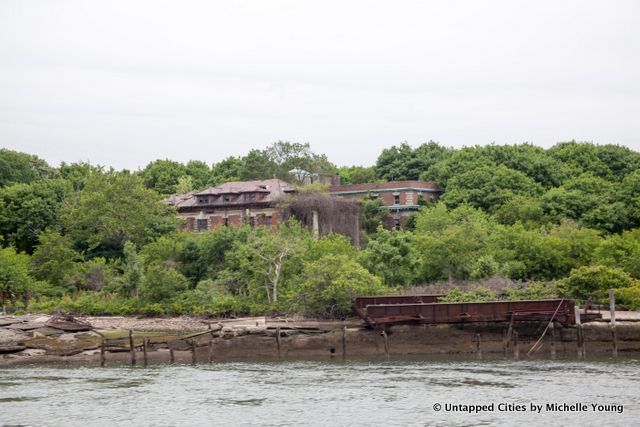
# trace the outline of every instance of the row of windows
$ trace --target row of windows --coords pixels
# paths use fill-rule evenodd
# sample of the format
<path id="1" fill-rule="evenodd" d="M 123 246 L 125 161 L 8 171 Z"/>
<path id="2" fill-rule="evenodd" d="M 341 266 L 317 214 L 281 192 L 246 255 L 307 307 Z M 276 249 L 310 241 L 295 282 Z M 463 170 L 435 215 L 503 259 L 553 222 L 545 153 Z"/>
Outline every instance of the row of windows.
<path id="1" fill-rule="evenodd" d="M 200 232 L 208 230 L 208 219 L 196 219 L 196 231 Z M 262 225 L 266 226 L 267 228 L 271 228 L 272 224 L 272 216 L 264 216 L 264 222 Z M 257 224 L 256 217 L 249 217 L 248 223 L 253 229 Z M 228 227 L 229 223 L 229 218 L 223 218 L 223 225 Z"/>
<path id="2" fill-rule="evenodd" d="M 237 201 L 241 199 L 245 201 L 255 201 L 257 197 L 255 193 L 244 193 L 240 195 L 224 194 L 220 196 L 212 196 L 212 203 L 221 202 L 225 202 Z M 209 196 L 197 196 L 197 203 L 204 204 L 209 202 Z"/>

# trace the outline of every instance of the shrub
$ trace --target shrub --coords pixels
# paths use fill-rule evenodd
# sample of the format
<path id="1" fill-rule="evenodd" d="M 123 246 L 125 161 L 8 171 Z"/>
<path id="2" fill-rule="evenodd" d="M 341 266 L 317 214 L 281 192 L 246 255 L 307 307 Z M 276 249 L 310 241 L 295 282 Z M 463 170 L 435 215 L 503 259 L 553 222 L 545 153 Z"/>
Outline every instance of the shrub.
<path id="1" fill-rule="evenodd" d="M 564 295 L 570 297 L 583 301 L 588 300 L 594 301 L 607 300 L 608 290 L 616 288 L 627 288 L 632 284 L 632 280 L 628 273 L 618 268 L 606 267 L 599 264 L 594 266 L 584 266 L 571 270 L 569 277 L 562 282 L 561 290 Z"/>
<path id="2" fill-rule="evenodd" d="M 295 289 L 289 297 L 293 299 L 289 310 L 295 310 L 307 316 L 314 316 L 326 318 L 339 318 L 350 314 L 353 299 L 357 296 L 371 295 L 383 293 L 388 289 L 382 283 L 379 277 L 373 275 L 349 256 L 342 255 L 327 255 L 316 261 L 306 264 L 302 276 L 302 282 L 299 288 Z"/>
<path id="3" fill-rule="evenodd" d="M 557 284 L 553 282 L 536 282 L 517 288 L 508 288 L 505 290 L 506 296 L 508 300 L 534 300 L 555 299 L 559 297 Z"/>
<path id="4" fill-rule="evenodd" d="M 625 288 L 615 289 L 614 293 L 616 301 L 616 303 L 621 305 L 625 308 L 629 310 L 636 310 L 640 309 L 640 281 L 634 281 L 633 285 L 629 287 Z"/>
<path id="5" fill-rule="evenodd" d="M 447 295 L 438 299 L 442 302 L 472 302 L 491 301 L 495 301 L 498 299 L 495 293 L 487 288 L 481 287 L 477 287 L 470 291 L 463 291 L 459 289 L 454 289 L 449 291 Z"/>
<path id="6" fill-rule="evenodd" d="M 172 268 L 167 269 L 161 266 L 154 265 L 149 267 L 145 275 L 140 288 L 140 294 L 141 299 L 147 302 L 161 302 L 170 300 L 179 293 L 187 289 L 188 285 L 188 279 L 176 270 Z"/>

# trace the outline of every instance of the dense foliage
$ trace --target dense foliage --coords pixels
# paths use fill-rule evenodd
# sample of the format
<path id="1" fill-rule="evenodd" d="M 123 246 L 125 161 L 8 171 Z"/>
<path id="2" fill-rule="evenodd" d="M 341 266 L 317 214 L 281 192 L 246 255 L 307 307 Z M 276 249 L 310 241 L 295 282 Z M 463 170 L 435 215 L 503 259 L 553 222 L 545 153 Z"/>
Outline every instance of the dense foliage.
<path id="1" fill-rule="evenodd" d="M 560 143 L 547 150 L 529 144 L 448 148 L 431 141 L 414 148 L 405 143 L 383 150 L 374 166 L 336 167 L 323 155 L 313 153 L 308 144 L 277 142 L 262 150 L 253 150 L 243 157 L 230 157 L 212 165 L 196 160 L 185 164 L 161 159 L 136 172 L 110 170 L 85 163 L 64 163 L 55 168 L 33 155 L 2 149 L 0 153 L 0 286 L 4 304 L 52 311 L 60 309 L 91 314 L 174 314 L 185 313 L 223 315 L 282 313 L 338 318 L 349 314 L 351 300 L 355 295 L 397 292 L 439 281 L 452 290 L 446 298 L 451 301 L 564 297 L 595 301 L 606 300 L 607 289 L 614 288 L 619 302 L 630 308 L 640 308 L 640 153 L 615 145 L 570 142 Z M 204 233 L 177 232 L 175 210 L 159 201 L 168 194 L 191 191 L 231 180 L 278 178 L 291 180 L 290 170 L 339 174 L 344 184 L 396 180 L 427 180 L 436 182 L 445 190 L 439 203 L 426 206 L 399 231 L 383 230 L 386 212 L 379 199 L 362 200 L 363 247 L 353 248 L 346 237 L 330 235 L 316 241 L 308 230 L 293 221 L 274 230 L 258 227 L 222 228 Z M 512 285 L 502 289 L 475 288 L 465 291 L 454 289 L 460 281 L 475 283 L 498 276 Z"/>

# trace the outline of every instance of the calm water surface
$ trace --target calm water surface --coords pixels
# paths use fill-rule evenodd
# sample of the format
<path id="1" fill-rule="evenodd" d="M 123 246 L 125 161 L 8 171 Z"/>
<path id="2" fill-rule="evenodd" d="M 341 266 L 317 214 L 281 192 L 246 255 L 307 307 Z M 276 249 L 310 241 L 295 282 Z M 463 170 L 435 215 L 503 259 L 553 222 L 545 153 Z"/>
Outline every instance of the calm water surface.
<path id="1" fill-rule="evenodd" d="M 396 425 L 401 426 L 447 425 L 513 425 L 521 423 L 557 425 L 605 426 L 609 425 L 624 426 L 640 425 L 640 358 L 627 357 L 616 360 L 481 360 L 440 358 L 361 360 L 219 363 L 214 365 L 86 368 L 49 368 L 35 367 L 0 370 L 0 425 L 65 426 L 113 426 L 128 425 L 149 426 L 228 426 L 342 426 Z M 551 412 L 544 409 L 539 414 L 529 410 L 532 403 L 545 406 L 549 403 L 587 403 L 588 411 Z M 449 404 L 492 404 L 495 410 L 472 415 L 444 409 Z M 500 403 L 524 406 L 527 411 L 497 410 Z M 607 413 L 592 409 L 591 404 L 610 405 Z M 434 404 L 443 405 L 440 411 L 434 411 Z"/>

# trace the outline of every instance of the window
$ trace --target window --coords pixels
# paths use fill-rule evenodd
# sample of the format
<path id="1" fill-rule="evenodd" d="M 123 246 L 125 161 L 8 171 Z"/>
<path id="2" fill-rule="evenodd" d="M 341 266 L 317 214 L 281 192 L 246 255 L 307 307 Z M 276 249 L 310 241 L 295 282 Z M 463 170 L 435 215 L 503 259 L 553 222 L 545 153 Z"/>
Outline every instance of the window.
<path id="1" fill-rule="evenodd" d="M 254 201 L 256 198 L 256 194 L 254 193 L 245 193 L 244 196 L 244 200 L 249 201 Z"/>
<path id="2" fill-rule="evenodd" d="M 272 216 L 266 216 L 265 219 L 265 224 L 267 228 L 271 228 L 272 224 Z"/>
<path id="3" fill-rule="evenodd" d="M 398 230 L 401 228 L 401 220 L 399 218 L 395 218 L 394 221 L 394 227 L 397 231 Z"/>
<path id="4" fill-rule="evenodd" d="M 200 203 L 207 203 L 208 201 L 208 196 L 197 196 L 197 202 Z"/>
<path id="5" fill-rule="evenodd" d="M 197 219 L 197 231 L 199 232 L 207 230 L 207 224 L 208 220 L 206 219 Z"/>
<path id="6" fill-rule="evenodd" d="M 400 195 L 394 195 L 394 203 L 395 205 L 399 205 L 400 203 Z"/>
<path id="7" fill-rule="evenodd" d="M 256 224 L 256 218 L 252 216 L 253 217 L 249 217 L 249 223 L 250 227 L 254 228 Z"/>
<path id="8" fill-rule="evenodd" d="M 223 196 L 223 201 L 226 202 L 230 202 L 231 200 L 231 195 L 227 195 L 229 194 Z"/>

